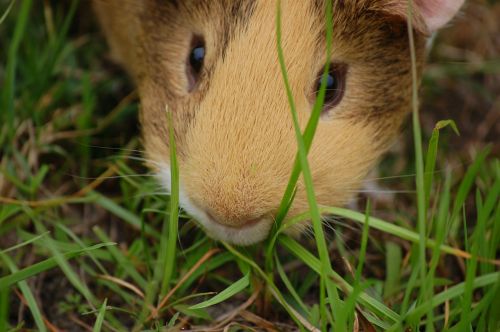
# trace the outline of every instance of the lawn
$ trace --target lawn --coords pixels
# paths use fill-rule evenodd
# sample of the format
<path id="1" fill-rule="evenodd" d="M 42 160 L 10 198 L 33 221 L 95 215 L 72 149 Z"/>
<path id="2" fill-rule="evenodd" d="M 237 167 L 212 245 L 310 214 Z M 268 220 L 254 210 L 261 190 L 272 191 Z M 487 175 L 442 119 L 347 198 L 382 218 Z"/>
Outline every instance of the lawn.
<path id="1" fill-rule="evenodd" d="M 292 219 L 291 223 L 313 218 L 315 231 L 296 239 L 282 234 L 283 224 L 265 243 L 248 247 L 237 247 L 211 240 L 181 209 L 179 213 L 176 193 L 167 196 L 143 163 L 137 116 L 138 99 L 130 80 L 109 58 L 108 51 L 90 11 L 89 1 L 66 1 L 0 0 L 0 331 L 175 331 L 179 330 L 220 331 L 500 331 L 500 5 L 499 1 L 471 0 L 453 26 L 445 29 L 436 37 L 421 88 L 419 113 L 408 117 L 403 132 L 349 207 L 312 207 L 310 212 Z M 311 136 L 298 136 L 301 167 L 307 179 L 306 149 Z M 329 217 L 318 220 L 320 211 Z"/>

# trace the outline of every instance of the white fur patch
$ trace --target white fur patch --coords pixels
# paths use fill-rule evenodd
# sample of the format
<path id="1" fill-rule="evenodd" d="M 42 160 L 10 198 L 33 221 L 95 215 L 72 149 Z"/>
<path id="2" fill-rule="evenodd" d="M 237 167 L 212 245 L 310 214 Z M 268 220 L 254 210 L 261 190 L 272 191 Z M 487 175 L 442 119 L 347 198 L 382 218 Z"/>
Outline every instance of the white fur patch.
<path id="1" fill-rule="evenodd" d="M 183 188 L 181 179 L 180 178 L 179 193 L 179 198 L 180 206 L 194 218 L 206 232 L 208 235 L 214 239 L 238 245 L 250 245 L 263 240 L 267 237 L 272 225 L 272 220 L 263 220 L 252 225 L 240 228 L 228 227 L 211 220 L 206 213 L 192 202 Z M 163 163 L 159 165 L 159 171 L 157 177 L 161 185 L 166 189 L 168 193 L 171 193 L 171 172 L 170 165 Z"/>

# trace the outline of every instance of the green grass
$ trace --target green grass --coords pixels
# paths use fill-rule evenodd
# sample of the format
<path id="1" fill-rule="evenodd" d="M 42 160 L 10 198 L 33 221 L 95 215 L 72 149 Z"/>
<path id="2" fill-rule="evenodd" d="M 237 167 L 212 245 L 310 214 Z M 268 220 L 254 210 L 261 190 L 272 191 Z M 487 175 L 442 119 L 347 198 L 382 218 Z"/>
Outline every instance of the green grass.
<path id="1" fill-rule="evenodd" d="M 111 72 L 103 57 L 106 51 L 93 27 L 79 28 L 73 17 L 79 8 L 77 2 L 54 4 L 24 1 L 0 1 L 0 268 L 0 331 L 19 330 L 83 329 L 96 331 L 159 330 L 231 326 L 230 331 L 270 327 L 283 330 L 354 330 L 355 324 L 381 331 L 425 330 L 430 331 L 492 331 L 500 329 L 500 274 L 499 270 L 500 224 L 500 162 L 490 147 L 482 148 L 463 164 L 464 172 L 448 167 L 445 159 L 458 151 L 441 148 L 461 127 L 448 119 L 436 123 L 434 130 L 426 132 L 421 129 L 414 88 L 413 147 L 402 157 L 412 161 L 403 172 L 417 175 L 399 179 L 404 188 L 417 191 L 404 196 L 410 201 L 407 215 L 390 206 L 382 215 L 369 199 L 364 213 L 338 207 L 323 207 L 316 203 L 307 157 L 323 103 L 325 81 L 304 132 L 300 133 L 280 44 L 280 13 L 277 9 L 277 50 L 296 131 L 298 153 L 271 237 L 262 245 L 240 248 L 210 240 L 179 208 L 175 142 L 171 132 L 172 197 L 163 195 L 148 170 L 142 166 L 136 122 L 137 100 L 121 74 Z M 300 174 L 306 185 L 310 211 L 283 223 Z M 312 219 L 314 239 L 293 239 L 282 233 L 288 226 Z M 336 227 L 335 242 L 321 217 L 323 213 L 342 219 Z M 332 23 L 327 20 L 327 40 L 331 39 Z M 393 175 L 392 168 L 383 162 L 382 171 Z M 166 109 L 165 121 L 172 123 Z M 459 75 L 469 75 L 465 68 Z"/>

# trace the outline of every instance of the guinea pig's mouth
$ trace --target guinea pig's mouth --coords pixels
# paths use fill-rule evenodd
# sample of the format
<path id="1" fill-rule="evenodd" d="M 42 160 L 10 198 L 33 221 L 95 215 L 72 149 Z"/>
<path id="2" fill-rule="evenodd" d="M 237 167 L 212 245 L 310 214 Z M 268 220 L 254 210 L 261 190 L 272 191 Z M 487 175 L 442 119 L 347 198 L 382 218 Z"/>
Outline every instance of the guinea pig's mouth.
<path id="1" fill-rule="evenodd" d="M 230 243 L 244 246 L 253 244 L 262 241 L 268 236 L 272 223 L 272 219 L 265 219 L 255 220 L 240 227 L 223 225 L 213 219 L 182 192 L 180 192 L 179 198 L 181 205 L 201 226 L 211 238 Z"/>
<path id="2" fill-rule="evenodd" d="M 244 246 L 253 244 L 262 241 L 267 238 L 273 222 L 271 218 L 264 217 L 260 219 L 256 219 L 246 223 L 242 227 L 229 226 L 219 223 L 212 217 L 195 203 L 187 194 L 182 185 L 182 181 L 180 181 L 179 192 L 179 198 L 180 206 L 190 215 L 195 219 L 210 237 L 216 240 L 224 241 L 232 244 Z M 169 193 L 171 190 L 171 175 L 170 166 L 166 164 L 161 164 L 157 176 L 160 182 Z"/>
<path id="3" fill-rule="evenodd" d="M 213 217 L 211 213 L 207 211 L 206 214 L 209 219 L 217 224 L 230 228 L 241 229 L 247 228 L 259 223 L 268 218 L 263 217 L 245 221 L 246 222 L 242 225 L 225 225 L 221 223 L 219 223 L 215 217 Z M 198 206 L 200 205 L 193 201 L 192 200 L 193 205 Z"/>

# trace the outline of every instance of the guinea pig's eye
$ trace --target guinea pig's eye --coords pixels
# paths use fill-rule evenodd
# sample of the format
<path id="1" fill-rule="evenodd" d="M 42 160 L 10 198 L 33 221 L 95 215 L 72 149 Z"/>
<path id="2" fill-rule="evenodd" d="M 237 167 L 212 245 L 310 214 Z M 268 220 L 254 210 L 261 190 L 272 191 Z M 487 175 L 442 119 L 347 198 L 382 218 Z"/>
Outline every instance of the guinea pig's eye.
<path id="1" fill-rule="evenodd" d="M 188 81 L 188 91 L 192 91 L 198 81 L 203 66 L 205 55 L 205 45 L 204 40 L 200 37 L 196 36 L 192 38 L 191 47 L 189 55 L 187 61 L 187 67 L 186 69 Z"/>
<path id="2" fill-rule="evenodd" d="M 320 75 L 315 84 L 314 96 L 314 100 L 316 99 L 319 93 L 321 85 L 322 79 L 324 76 L 326 80 L 326 85 L 324 102 L 323 107 L 323 113 L 338 105 L 342 99 L 344 94 L 346 79 L 347 67 L 343 64 L 331 64 L 329 68 L 329 72 L 325 74 L 323 70 Z"/>

